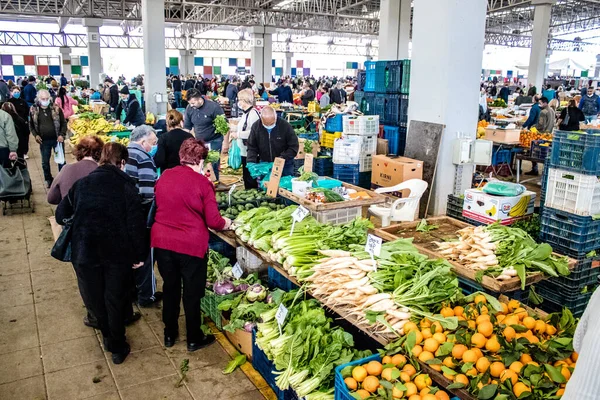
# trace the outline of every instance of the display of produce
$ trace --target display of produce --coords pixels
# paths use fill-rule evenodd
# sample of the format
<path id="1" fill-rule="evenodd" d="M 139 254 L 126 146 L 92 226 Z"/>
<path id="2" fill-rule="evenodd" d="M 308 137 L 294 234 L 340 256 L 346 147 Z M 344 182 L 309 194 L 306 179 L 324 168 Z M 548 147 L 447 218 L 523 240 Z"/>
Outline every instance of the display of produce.
<path id="1" fill-rule="evenodd" d="M 558 257 L 552 254 L 552 247 L 545 243 L 538 244 L 531 236 L 521 229 L 496 223 L 491 225 L 465 228 L 458 231 L 459 240 L 452 242 L 436 242 L 441 255 L 460 264 L 477 271 L 476 278 L 480 281 L 484 274 L 500 280 L 509 279 L 516 276 L 520 278 L 523 290 L 525 287 L 526 277 L 529 272 L 541 272 L 552 277 L 569 275 L 568 261 L 567 257 Z"/>
<path id="2" fill-rule="evenodd" d="M 265 287 L 257 283 L 248 287 L 245 292 L 241 293 L 234 298 L 226 300 L 220 303 L 218 309 L 224 312 L 230 312 L 229 323 L 222 328 L 227 331 L 232 332 L 238 329 L 242 329 L 249 333 L 256 328 L 256 324 L 261 321 L 261 315 L 266 312 L 278 306 L 285 292 L 281 290 L 276 290 L 270 293 Z"/>
<path id="3" fill-rule="evenodd" d="M 520 143 L 523 147 L 530 148 L 532 141 L 537 140 L 543 140 L 552 141 L 553 136 L 552 133 L 539 133 L 535 127 L 533 127 L 529 130 L 521 130 L 520 139 Z"/>
<path id="4" fill-rule="evenodd" d="M 491 107 L 503 108 L 507 107 L 507 105 L 505 101 L 503 99 L 497 98 L 497 99 L 493 101 L 488 105 Z"/>
<path id="5" fill-rule="evenodd" d="M 573 350 L 573 337 L 577 322 L 568 310 L 546 316 L 538 315 L 515 300 L 501 302 L 489 295 L 478 292 L 455 302 L 445 303 L 440 315 L 459 319 L 458 327 L 451 329 L 444 328 L 438 323 L 425 318 L 404 325 L 405 336 L 387 345 L 380 353 L 383 358 L 382 364 L 394 364 L 394 359 L 402 360 L 398 354 L 405 356 L 414 363 L 418 363 L 442 374 L 445 379 L 450 382 L 446 389 L 465 389 L 481 399 L 558 399 L 564 392 L 564 388 L 571 376 L 578 356 Z M 411 369 L 405 375 L 394 373 L 397 382 L 409 382 L 417 373 Z"/>
<path id="6" fill-rule="evenodd" d="M 119 131 L 120 132 L 128 130 L 120 122 L 112 123 L 106 120 L 102 115 L 91 112 L 88 112 L 79 114 L 79 118 L 74 119 L 70 121 L 68 126 L 72 133 L 70 138 L 70 142 L 73 146 L 77 145 L 82 137 L 89 135 L 93 135 L 97 136 L 106 143 L 109 142 L 118 142 L 126 146 L 129 144 L 129 138 L 125 137 L 120 138 L 115 136 L 107 135 L 111 132 Z"/>
<path id="7" fill-rule="evenodd" d="M 485 135 L 485 129 L 489 124 L 490 123 L 485 120 L 482 120 L 478 122 L 477 129 L 477 139 L 480 139 L 484 137 Z"/>

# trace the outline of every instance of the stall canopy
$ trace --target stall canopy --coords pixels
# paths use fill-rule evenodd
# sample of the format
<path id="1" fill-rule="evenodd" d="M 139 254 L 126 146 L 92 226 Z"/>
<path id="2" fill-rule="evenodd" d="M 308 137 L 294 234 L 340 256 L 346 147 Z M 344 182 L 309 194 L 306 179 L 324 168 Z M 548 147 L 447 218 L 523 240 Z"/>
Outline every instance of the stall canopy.
<path id="1" fill-rule="evenodd" d="M 557 60 L 549 64 L 548 69 L 551 70 L 559 70 L 563 71 L 574 70 L 584 71 L 590 68 L 585 66 L 571 58 L 564 58 L 566 59 Z M 521 64 L 514 66 L 520 70 L 528 70 L 529 66 L 524 64 L 520 65 Z"/>

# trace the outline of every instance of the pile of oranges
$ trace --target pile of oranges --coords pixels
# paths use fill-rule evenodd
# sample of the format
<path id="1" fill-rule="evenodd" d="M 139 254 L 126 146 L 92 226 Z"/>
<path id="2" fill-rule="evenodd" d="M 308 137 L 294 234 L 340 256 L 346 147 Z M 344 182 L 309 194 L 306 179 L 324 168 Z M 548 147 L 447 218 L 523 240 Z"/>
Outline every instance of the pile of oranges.
<path id="1" fill-rule="evenodd" d="M 466 389 L 477 396 L 486 386 L 484 398 L 493 398 L 502 394 L 515 399 L 527 392 L 531 394 L 527 399 L 560 398 L 575 367 L 578 355 L 572 349 L 572 343 L 557 353 L 548 351 L 548 346 L 557 344 L 552 340 L 561 337 L 572 341 L 572 337 L 565 336 L 566 332 L 559 332 L 556 326 L 528 311 L 516 300 L 500 303 L 501 311 L 494 310 L 483 294 L 474 297 L 474 301 L 465 305 L 445 306 L 439 313 L 445 317 L 456 317 L 460 323 L 456 330 L 444 330 L 438 321 L 432 322 L 425 318 L 417 323 L 409 322 L 403 326 L 405 335 L 396 348 L 443 374 L 446 379 L 452 383 L 447 389 Z"/>
<path id="2" fill-rule="evenodd" d="M 540 133 L 534 128 L 531 130 L 521 130 L 520 137 L 520 143 L 522 147 L 530 148 L 532 140 L 539 140 L 541 139 L 551 141 L 552 139 L 552 133 Z"/>
<path id="3" fill-rule="evenodd" d="M 344 382 L 347 388 L 352 392 L 353 396 L 361 399 L 374 398 L 385 398 L 415 400 L 450 400 L 449 395 L 433 385 L 432 379 L 427 374 L 419 373 L 415 367 L 407 361 L 406 357 L 400 354 L 392 356 L 385 356 L 380 362 L 374 360 L 362 365 L 357 365 L 347 372 Z"/>

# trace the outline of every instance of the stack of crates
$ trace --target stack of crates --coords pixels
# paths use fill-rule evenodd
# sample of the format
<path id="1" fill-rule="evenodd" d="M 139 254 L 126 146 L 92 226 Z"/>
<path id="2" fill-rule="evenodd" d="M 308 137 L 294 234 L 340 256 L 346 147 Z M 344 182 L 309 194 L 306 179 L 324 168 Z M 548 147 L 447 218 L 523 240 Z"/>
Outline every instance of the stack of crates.
<path id="1" fill-rule="evenodd" d="M 335 141 L 333 155 L 333 166 L 334 178 L 362 187 L 366 187 L 370 186 L 370 180 L 373 161 L 372 158 L 376 153 L 378 133 L 379 133 L 379 116 L 353 116 L 347 115 L 343 117 L 343 139 Z"/>
<path id="2" fill-rule="evenodd" d="M 388 127 L 397 127 L 397 135 L 393 133 L 388 140 L 389 147 L 388 154 L 405 155 L 403 150 L 406 139 L 408 118 L 407 113 L 410 76 L 410 60 L 387 61 L 366 62 L 366 83 L 363 92 L 354 95 L 359 98 L 359 110 L 368 115 L 379 115 L 380 123 Z M 392 129 L 387 132 L 392 133 Z"/>
<path id="3" fill-rule="evenodd" d="M 594 216 L 600 213 L 600 136 L 593 135 L 598 132 L 590 131 L 582 133 L 555 131 L 547 169 L 544 174 L 543 192 L 544 202 L 542 213 L 540 239 L 552 246 L 555 252 L 568 256 L 576 260 L 577 264 L 568 277 L 551 278 L 537 285 L 538 293 L 545 299 L 541 307 L 551 312 L 559 310 L 564 306 L 568 307 L 575 316 L 581 316 L 591 296 L 592 291 L 597 287 L 600 273 L 600 262 L 596 254 L 600 255 L 600 220 L 595 220 Z"/>

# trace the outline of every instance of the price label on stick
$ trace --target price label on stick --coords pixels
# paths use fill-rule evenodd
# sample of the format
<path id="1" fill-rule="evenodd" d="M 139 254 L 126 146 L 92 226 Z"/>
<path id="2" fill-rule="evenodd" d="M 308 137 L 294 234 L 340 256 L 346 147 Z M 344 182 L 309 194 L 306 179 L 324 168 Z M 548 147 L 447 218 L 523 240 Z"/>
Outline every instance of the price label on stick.
<path id="1" fill-rule="evenodd" d="M 276 320 L 281 328 L 283 325 L 288 313 L 288 309 L 282 304 L 280 304 L 277 311 L 275 316 Z"/>
<path id="2" fill-rule="evenodd" d="M 239 262 L 236 262 L 232 269 L 232 273 L 235 278 L 235 279 L 239 279 L 243 274 L 243 270 Z"/>
<path id="3" fill-rule="evenodd" d="M 300 222 L 310 213 L 309 210 L 304 207 L 300 205 L 292 214 L 292 218 L 297 222 Z"/>
<path id="4" fill-rule="evenodd" d="M 365 251 L 369 253 L 373 259 L 374 256 L 379 256 L 381 251 L 382 242 L 382 238 L 376 236 L 368 233 L 367 240 L 365 247 Z"/>
<path id="5" fill-rule="evenodd" d="M 235 185 L 234 183 L 228 192 L 228 205 L 231 206 L 231 197 L 236 187 L 236 183 Z"/>

